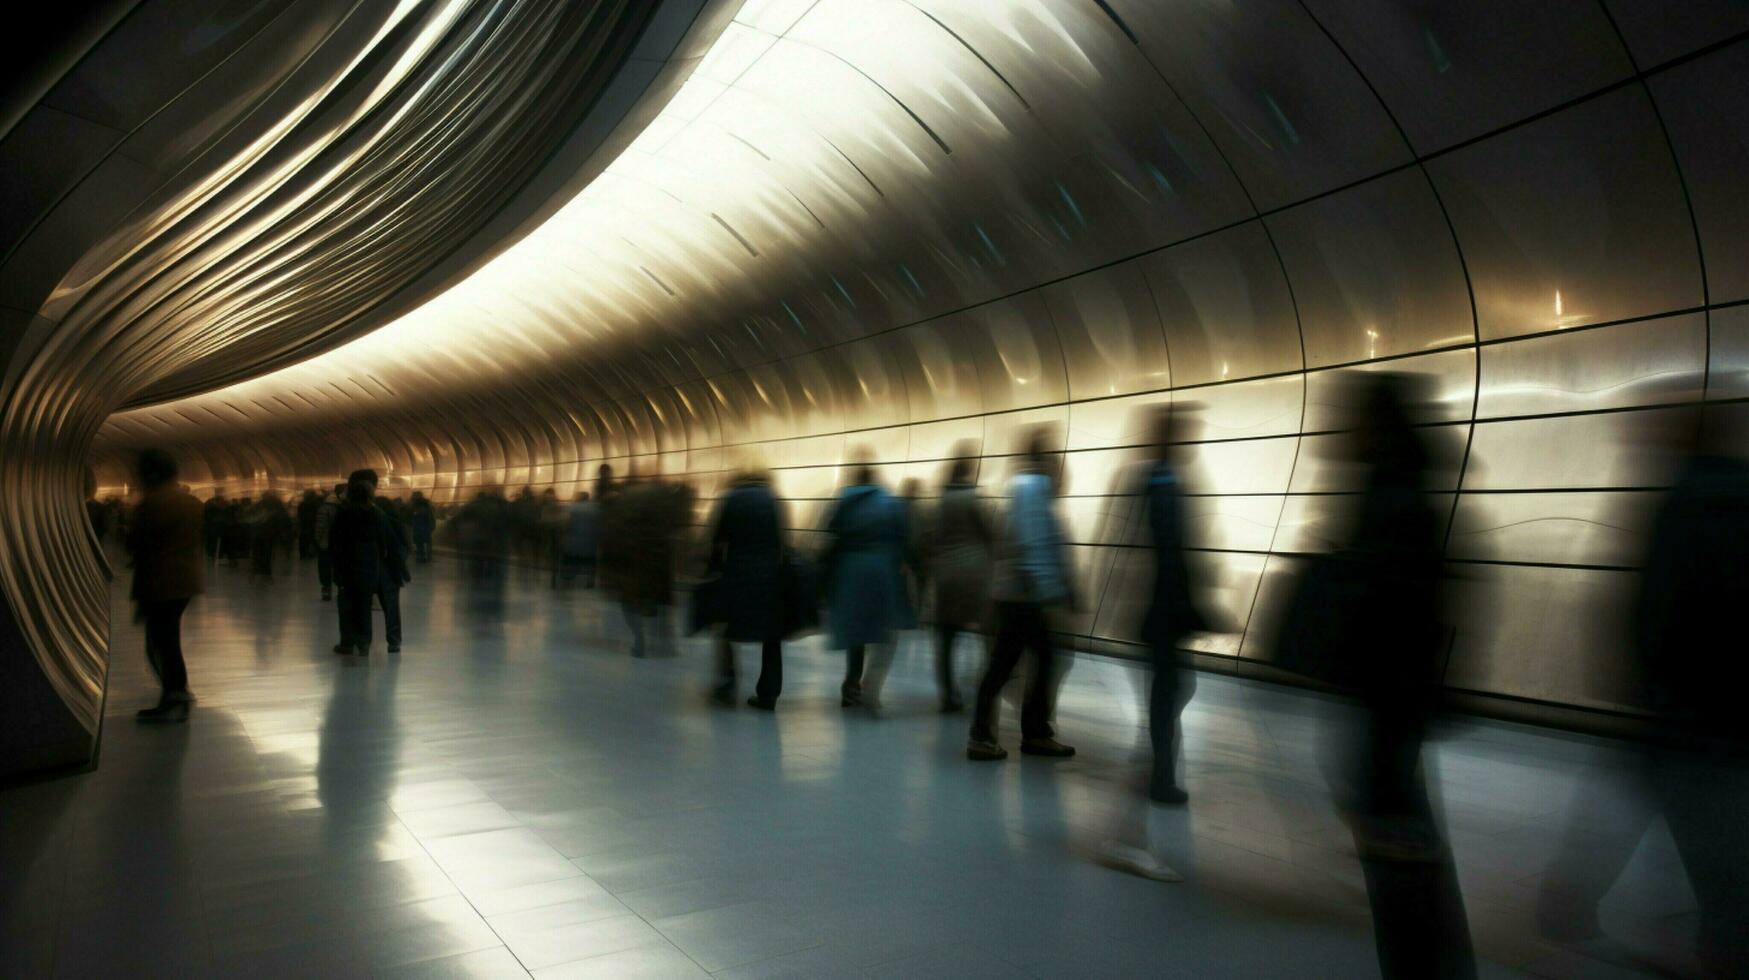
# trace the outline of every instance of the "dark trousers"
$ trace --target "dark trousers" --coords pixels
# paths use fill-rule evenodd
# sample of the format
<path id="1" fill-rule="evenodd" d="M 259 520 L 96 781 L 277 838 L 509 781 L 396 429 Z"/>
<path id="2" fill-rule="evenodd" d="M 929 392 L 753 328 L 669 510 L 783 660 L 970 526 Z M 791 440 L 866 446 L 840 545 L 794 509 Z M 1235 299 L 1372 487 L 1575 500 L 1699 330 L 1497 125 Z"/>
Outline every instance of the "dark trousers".
<path id="1" fill-rule="evenodd" d="M 942 623 L 937 625 L 936 670 L 940 695 L 943 707 L 953 707 L 962 703 L 955 676 L 953 654 L 954 643 L 962 630 L 958 625 Z"/>
<path id="2" fill-rule="evenodd" d="M 333 572 L 330 551 L 325 548 L 317 548 L 317 564 L 319 580 L 323 590 L 330 590 L 333 584 Z"/>
<path id="3" fill-rule="evenodd" d="M 1182 711 L 1194 694 L 1196 686 L 1195 673 L 1179 664 L 1174 640 L 1154 643 L 1151 653 L 1153 667 L 1149 695 L 1149 725 L 1153 759 L 1150 787 L 1151 794 L 1158 796 L 1164 791 L 1177 786 L 1176 761 L 1179 744 L 1180 718 Z"/>
<path id="4" fill-rule="evenodd" d="M 781 653 L 781 640 L 767 640 L 761 646 L 761 668 L 755 690 L 755 696 L 766 703 L 774 703 L 781 693 L 783 678 L 783 667 Z M 720 639 L 718 647 L 718 662 L 719 688 L 732 692 L 736 684 L 737 671 L 733 647 L 727 639 Z"/>
<path id="5" fill-rule="evenodd" d="M 389 646 L 398 647 L 402 641 L 402 623 L 399 600 L 400 586 L 385 586 L 379 588 L 376 593 L 378 603 L 383 611 L 385 640 Z"/>
<path id="6" fill-rule="evenodd" d="M 1023 700 L 1021 724 L 1023 738 L 1050 738 L 1054 733 L 1050 722 L 1053 706 L 1055 662 L 1049 630 L 1042 607 L 1038 603 L 1016 602 L 998 602 L 996 612 L 997 632 L 988 667 L 978 690 L 970 737 L 975 740 L 994 740 L 997 704 L 1003 687 L 1011 677 L 1023 654 L 1030 651 L 1034 658 L 1034 668 Z"/>
<path id="7" fill-rule="evenodd" d="M 371 615 L 373 592 L 367 589 L 341 586 L 338 593 L 336 604 L 339 620 L 342 646 L 368 650 L 372 636 L 372 619 Z"/>
<path id="8" fill-rule="evenodd" d="M 415 534 L 415 560 L 422 563 L 430 561 L 432 538 L 427 534 Z"/>
<path id="9" fill-rule="evenodd" d="M 165 696 L 186 694 L 187 690 L 187 673 L 180 640 L 180 620 L 189 602 L 186 598 L 142 602 L 147 660 L 158 678 Z"/>

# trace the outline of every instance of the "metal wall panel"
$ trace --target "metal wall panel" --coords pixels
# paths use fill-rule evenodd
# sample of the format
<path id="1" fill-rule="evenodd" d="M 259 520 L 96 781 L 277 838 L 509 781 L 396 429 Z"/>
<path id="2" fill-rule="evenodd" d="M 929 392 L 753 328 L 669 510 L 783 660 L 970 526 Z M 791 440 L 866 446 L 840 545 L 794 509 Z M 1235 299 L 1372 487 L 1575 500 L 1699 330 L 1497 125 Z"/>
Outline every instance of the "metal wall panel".
<path id="1" fill-rule="evenodd" d="M 1714 399 L 1739 398 L 1749 397 L 1749 305 L 1711 311 L 1709 315 L 1710 327 L 1710 341 L 1708 347 L 1708 397 Z"/>
<path id="2" fill-rule="evenodd" d="M 1623 88 L 1436 159 L 1426 165 L 1455 226 L 1473 286 L 1480 337 L 1484 340 L 1667 312 L 1697 306 L 1702 302 L 1700 271 L 1686 202 L 1662 129 L 1643 88 Z"/>
<path id="3" fill-rule="evenodd" d="M 1463 269 L 1448 226 L 1423 172 L 1412 168 L 1271 216 L 1268 226 L 1286 268 L 1303 331 L 1307 365 L 1317 367 L 1474 343 L 1474 324 Z"/>
<path id="4" fill-rule="evenodd" d="M 1470 461 L 1464 473 L 1463 490 L 1592 489 L 1661 487 L 1668 484 L 1669 463 L 1656 452 L 1693 428 L 1697 414 L 1689 407 L 1476 423 Z"/>
<path id="5" fill-rule="evenodd" d="M 1670 3 L 1665 0 L 1604 0 L 1611 16 L 1624 36 L 1636 60 L 1642 68 L 1649 68 L 1740 33 L 1749 29 L 1749 9 L 1736 0 L 1686 0 L 1680 3 Z"/>
<path id="6" fill-rule="evenodd" d="M 1478 418 L 1588 411 L 1699 400 L 1706 367 L 1707 347 L 1706 320 L 1704 314 L 1690 314 L 1485 346 L 1481 350 L 1481 382 L 1477 412 Z"/>
<path id="7" fill-rule="evenodd" d="M 1607 16 L 1595 0 L 1468 0 L 1460 4 L 1382 0 L 1308 0 L 1308 7 L 1358 65 L 1407 134 L 1417 152 L 1425 154 L 1477 136 L 1629 77 L 1633 68 Z"/>
<path id="8" fill-rule="evenodd" d="M 1251 223 L 1152 254 L 1143 262 L 1165 332 L 1174 386 L 1182 387 L 1296 370 L 1303 368 L 1292 298 L 1279 262 L 1261 225 Z"/>
<path id="9" fill-rule="evenodd" d="M 1641 492 L 1466 494 L 1460 499 L 1452 527 L 1447 553 L 1450 558 L 1478 561 L 1633 567 L 1640 563 L 1659 494 Z"/>
<path id="10" fill-rule="evenodd" d="M 1640 699 L 1633 687 L 1624 641 L 1628 634 L 1625 617 L 1633 584 L 1633 576 L 1621 572 L 1497 565 L 1463 566 L 1457 588 L 1467 614 L 1456 636 L 1445 678 L 1447 685 L 1457 688 L 1583 706 L 1613 707 L 1632 704 Z"/>
<path id="11" fill-rule="evenodd" d="M 1259 209 L 1272 209 L 1406 162 L 1410 155 L 1386 112 L 1343 54 L 1299 4 L 1278 0 L 1241 4 L 1190 3 L 1164 4 L 1148 0 L 1111 0 L 1111 5 L 1134 32 L 1153 63 L 1209 131 Z"/>
<path id="12" fill-rule="evenodd" d="M 1085 274 L 1045 288 L 1043 293 L 1063 351 L 1067 369 L 1069 396 L 1076 399 L 1106 397 L 1171 387 L 1171 376 L 1164 336 L 1148 285 L 1138 263 L 1130 262 Z"/>
<path id="13" fill-rule="evenodd" d="M 1742 176 L 1749 168 L 1749 99 L 1721 99 L 1717 95 L 1749 74 L 1749 40 L 1653 76 L 1648 82 L 1670 136 L 1691 202 L 1705 260 L 1709 298 L 1712 303 L 1749 299 L 1749 202 L 1742 186 Z"/>

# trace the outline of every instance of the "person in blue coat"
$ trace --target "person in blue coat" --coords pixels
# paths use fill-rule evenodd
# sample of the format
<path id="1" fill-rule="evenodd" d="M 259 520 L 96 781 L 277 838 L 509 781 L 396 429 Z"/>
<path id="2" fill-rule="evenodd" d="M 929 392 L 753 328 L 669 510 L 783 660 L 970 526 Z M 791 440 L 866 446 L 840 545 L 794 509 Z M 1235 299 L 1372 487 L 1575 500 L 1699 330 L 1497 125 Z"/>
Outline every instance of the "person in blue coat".
<path id="1" fill-rule="evenodd" d="M 846 707 L 865 706 L 872 714 L 880 713 L 879 691 L 891 658 L 895 631 L 914 628 L 915 621 L 903 575 L 909 537 L 907 511 L 903 503 L 878 484 L 871 466 L 860 464 L 854 468 L 851 484 L 841 492 L 826 526 L 830 541 L 822 563 L 830 647 L 847 651 L 845 678 L 841 687 L 841 704 Z M 868 662 L 867 651 L 870 645 L 876 647 L 873 663 Z"/>

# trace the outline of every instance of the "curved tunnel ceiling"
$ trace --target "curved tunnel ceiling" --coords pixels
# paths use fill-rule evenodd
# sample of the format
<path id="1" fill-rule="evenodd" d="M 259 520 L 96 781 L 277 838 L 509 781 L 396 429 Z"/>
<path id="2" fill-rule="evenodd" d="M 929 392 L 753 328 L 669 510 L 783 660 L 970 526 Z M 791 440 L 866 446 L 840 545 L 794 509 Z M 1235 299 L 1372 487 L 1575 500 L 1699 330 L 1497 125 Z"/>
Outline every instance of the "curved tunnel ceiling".
<path id="1" fill-rule="evenodd" d="M 543 225 L 453 288 L 369 336 L 254 381 L 112 416 L 96 442 L 108 482 L 120 483 L 127 454 L 150 442 L 180 450 L 197 486 L 305 485 L 366 464 L 445 497 L 496 483 L 577 486 L 602 459 L 685 475 L 710 497 L 727 469 L 753 454 L 774 465 L 798 526 L 812 527 L 848 453 L 865 445 L 898 477 L 927 478 L 963 439 L 1000 458 L 1021 426 L 1054 421 L 1067 431 L 1071 534 L 1091 607 L 1068 628 L 1096 647 L 1124 638 L 1143 567 L 1113 497 L 1137 441 L 1129 422 L 1137 407 L 1186 398 L 1206 409 L 1193 529 L 1223 628 L 1200 641 L 1211 656 L 1256 659 L 1292 569 L 1325 541 L 1347 483 L 1322 457 L 1334 377 L 1379 366 L 1433 375 L 1438 399 L 1422 415 L 1448 466 L 1437 504 L 1449 517 L 1447 554 L 1488 614 L 1460 635 L 1445 679 L 1452 688 L 1506 698 L 1616 710 L 1625 707 L 1604 615 L 1627 581 L 1658 469 L 1621 446 L 1645 431 L 1740 407 L 1749 355 L 1742 177 L 1749 155 L 1749 12 L 1725 0 L 1438 4 L 1376 0 L 1154 3 L 1149 0 L 781 0 L 746 3 L 669 106 L 623 155 Z"/>
<path id="2" fill-rule="evenodd" d="M 100 442 L 112 461 L 145 442 L 173 443 L 206 467 L 209 482 L 243 487 L 328 479 L 363 463 L 445 498 L 497 483 L 580 488 L 599 460 L 683 474 L 709 496 L 744 455 L 771 462 L 800 529 L 814 527 L 849 452 L 868 447 L 896 478 L 934 479 L 956 442 L 972 440 L 987 459 L 1011 452 L 1013 431 L 1041 420 L 1066 427 L 1070 523 L 1083 585 L 1097 600 L 1068 629 L 1104 649 L 1126 638 L 1143 569 L 1118 503 L 1137 407 L 1182 397 L 1205 407 L 1193 542 L 1223 622 L 1201 645 L 1211 656 L 1258 658 L 1293 568 L 1327 541 L 1348 484 L 1322 454 L 1338 374 L 1380 366 L 1431 374 L 1438 398 L 1422 415 L 1446 465 L 1437 502 L 1478 619 L 1461 633 L 1445 679 L 1454 690 L 1615 711 L 1626 706 L 1606 610 L 1626 585 L 1658 468 L 1624 444 L 1745 394 L 1744 151 L 1749 15 L 1726 3 L 1591 2 L 1431 4 L 1354 0 L 1254 3 L 822 0 L 747 4 L 673 102 L 627 153 L 548 223 L 461 285 L 371 336 L 291 369 L 192 400 L 116 415 Z"/>
<path id="3" fill-rule="evenodd" d="M 286 366 L 362 335 L 454 283 L 548 216 L 616 156 L 664 105 L 736 8 L 721 0 L 403 0 L 311 0 L 294 4 L 249 0 L 148 0 L 106 7 L 107 29 L 57 78 L 30 80 L 29 93 L 46 92 L 20 115 L 9 92 L 0 150 L 0 456 L 0 582 L 8 601 L 0 622 L 0 683 L 8 713 L 30 721 L 5 727 L 6 768 L 88 757 L 98 727 L 107 658 L 107 591 L 78 506 L 83 461 L 102 420 L 119 407 L 196 393 Z"/>

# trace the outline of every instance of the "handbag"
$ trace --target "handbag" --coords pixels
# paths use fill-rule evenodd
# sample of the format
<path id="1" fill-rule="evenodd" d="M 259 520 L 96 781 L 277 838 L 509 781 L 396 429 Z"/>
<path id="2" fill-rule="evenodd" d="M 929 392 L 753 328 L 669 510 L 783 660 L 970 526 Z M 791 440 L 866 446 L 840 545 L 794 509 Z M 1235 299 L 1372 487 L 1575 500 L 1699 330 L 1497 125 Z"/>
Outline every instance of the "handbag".
<path id="1" fill-rule="evenodd" d="M 689 597 L 687 628 L 688 635 L 704 632 L 725 621 L 722 578 L 718 575 L 695 582 Z"/>

